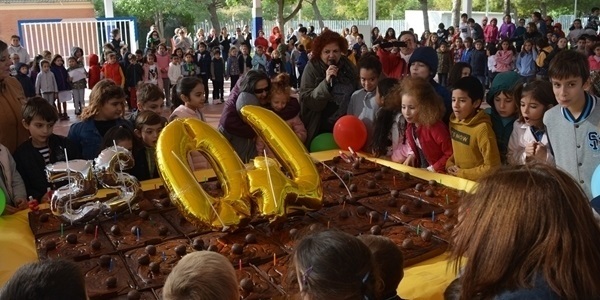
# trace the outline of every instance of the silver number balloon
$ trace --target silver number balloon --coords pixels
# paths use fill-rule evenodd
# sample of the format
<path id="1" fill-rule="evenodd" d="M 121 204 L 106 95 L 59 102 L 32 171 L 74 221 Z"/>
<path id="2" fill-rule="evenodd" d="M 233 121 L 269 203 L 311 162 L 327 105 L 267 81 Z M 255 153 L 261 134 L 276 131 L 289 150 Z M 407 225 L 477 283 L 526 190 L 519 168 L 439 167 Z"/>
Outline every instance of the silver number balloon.
<path id="1" fill-rule="evenodd" d="M 117 190 L 118 195 L 104 202 L 105 211 L 110 213 L 122 211 L 132 207 L 140 198 L 142 192 L 139 181 L 133 176 L 122 171 L 134 167 L 134 160 L 129 150 L 119 146 L 114 147 L 110 147 L 102 151 L 94 161 L 95 163 L 94 169 L 98 180 L 103 187 Z"/>

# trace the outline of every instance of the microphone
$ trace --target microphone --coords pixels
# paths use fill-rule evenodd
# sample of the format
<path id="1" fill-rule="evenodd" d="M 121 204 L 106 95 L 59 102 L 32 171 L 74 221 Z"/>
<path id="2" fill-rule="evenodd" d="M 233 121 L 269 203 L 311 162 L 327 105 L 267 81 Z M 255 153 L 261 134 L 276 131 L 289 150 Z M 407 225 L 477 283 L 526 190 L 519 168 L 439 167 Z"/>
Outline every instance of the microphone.
<path id="1" fill-rule="evenodd" d="M 328 65 L 331 66 L 331 65 L 336 66 L 336 62 L 334 58 L 328 60 Z M 335 75 L 331 75 L 331 78 L 330 87 L 333 87 L 333 79 L 337 76 Z"/>

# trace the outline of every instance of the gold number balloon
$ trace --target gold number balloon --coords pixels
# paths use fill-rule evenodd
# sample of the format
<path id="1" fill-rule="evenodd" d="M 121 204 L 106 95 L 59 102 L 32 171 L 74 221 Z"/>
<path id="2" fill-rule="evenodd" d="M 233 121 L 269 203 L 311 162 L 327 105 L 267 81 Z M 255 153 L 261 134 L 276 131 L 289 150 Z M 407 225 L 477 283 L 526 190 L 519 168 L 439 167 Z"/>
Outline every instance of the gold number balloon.
<path id="1" fill-rule="evenodd" d="M 46 172 L 49 182 L 53 183 L 65 181 L 69 181 L 69 184 L 61 187 L 53 192 L 50 202 L 51 212 L 66 222 L 74 223 L 87 221 L 96 217 L 101 211 L 101 205 L 99 201 L 94 201 L 94 197 L 97 192 L 97 182 L 93 172 L 91 161 L 79 160 L 72 160 L 67 162 L 58 162 L 54 164 L 46 166 Z"/>
<path id="2" fill-rule="evenodd" d="M 305 148 L 288 125 L 273 112 L 257 106 L 245 106 L 241 111 L 243 117 L 264 140 L 267 145 L 275 154 L 278 161 L 260 156 L 254 159 L 254 166 L 247 170 L 229 143 L 219 132 L 204 122 L 194 119 L 178 119 L 167 125 L 160 135 L 157 146 L 158 166 L 163 179 L 172 199 L 189 221 L 198 225 L 219 229 L 239 226 L 251 217 L 250 208 L 255 204 L 259 215 L 275 219 L 280 216 L 284 216 L 288 207 L 315 209 L 321 208 L 322 188 L 317 170 Z M 198 183 L 189 166 L 185 163 L 187 155 L 191 150 L 198 150 L 207 157 L 221 184 L 224 194 L 222 198 L 214 198 L 208 195 Z M 289 179 L 282 171 L 280 165 L 291 175 Z"/>
<path id="3" fill-rule="evenodd" d="M 173 201 L 187 219 L 198 226 L 210 227 L 214 229 L 235 226 L 249 218 L 251 210 L 247 197 L 248 193 L 245 181 L 245 167 L 228 142 L 221 134 L 209 125 L 197 119 L 177 119 L 167 125 L 160 134 L 157 145 L 157 160 L 160 174 L 163 179 Z M 212 197 L 206 193 L 198 183 L 187 162 L 188 151 L 197 150 L 205 156 L 213 168 L 221 184 L 225 196 L 218 198 Z"/>

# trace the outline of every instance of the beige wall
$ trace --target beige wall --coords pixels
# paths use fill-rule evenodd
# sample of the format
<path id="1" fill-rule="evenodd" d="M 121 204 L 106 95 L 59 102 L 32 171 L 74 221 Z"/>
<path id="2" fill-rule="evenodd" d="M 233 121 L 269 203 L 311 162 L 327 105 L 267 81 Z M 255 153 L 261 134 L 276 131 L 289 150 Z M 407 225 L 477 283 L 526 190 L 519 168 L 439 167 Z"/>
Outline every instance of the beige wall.
<path id="1" fill-rule="evenodd" d="M 0 5 L 0 39 L 8 43 L 11 35 L 18 34 L 18 20 L 45 19 L 62 19 L 85 18 L 95 18 L 95 14 L 92 3 L 87 3 L 75 3 L 59 4 L 55 3 L 47 4 L 43 3 L 27 4 L 4 4 Z"/>

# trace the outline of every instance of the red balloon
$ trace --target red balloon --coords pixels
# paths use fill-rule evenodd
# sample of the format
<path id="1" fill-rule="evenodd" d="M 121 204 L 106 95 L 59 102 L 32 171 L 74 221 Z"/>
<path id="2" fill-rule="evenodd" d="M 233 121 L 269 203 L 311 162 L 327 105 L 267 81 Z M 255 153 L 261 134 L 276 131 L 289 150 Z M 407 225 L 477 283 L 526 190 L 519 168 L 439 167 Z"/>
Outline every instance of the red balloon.
<path id="1" fill-rule="evenodd" d="M 360 151 L 365 144 L 367 139 L 367 132 L 366 127 L 362 121 L 355 116 L 351 115 L 347 115 L 340 118 L 335 124 L 333 129 L 333 133 L 334 139 L 337 144 L 342 150 L 347 150 L 349 146 L 355 151 Z"/>

